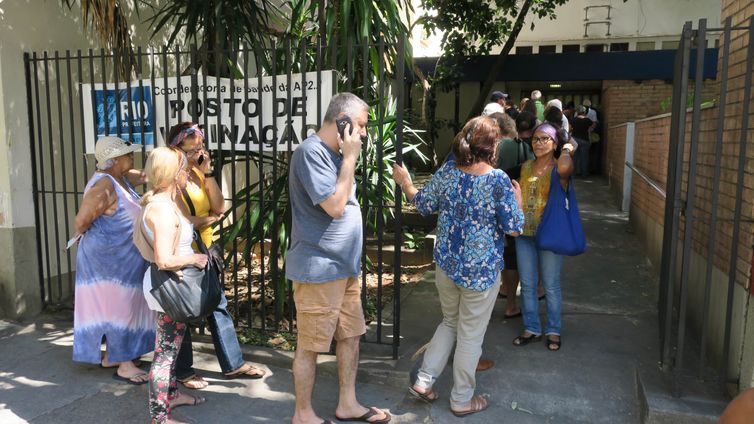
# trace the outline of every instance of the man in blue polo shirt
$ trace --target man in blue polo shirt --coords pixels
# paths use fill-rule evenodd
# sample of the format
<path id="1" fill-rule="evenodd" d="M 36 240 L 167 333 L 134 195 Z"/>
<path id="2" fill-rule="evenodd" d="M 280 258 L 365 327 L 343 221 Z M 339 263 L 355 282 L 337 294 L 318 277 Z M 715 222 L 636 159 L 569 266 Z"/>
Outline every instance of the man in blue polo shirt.
<path id="1" fill-rule="evenodd" d="M 354 174 L 368 119 L 368 105 L 360 98 L 350 93 L 340 93 L 332 98 L 319 131 L 302 142 L 292 156 L 289 172 L 289 189 L 292 213 L 291 245 L 286 258 L 286 277 L 293 281 L 294 297 L 297 313 L 298 342 L 293 367 L 296 403 L 292 424 L 320 424 L 326 421 L 316 415 L 311 404 L 311 396 L 315 381 L 317 353 L 329 352 L 333 337 L 337 341 L 336 350 L 340 381 L 339 401 L 334 414 L 340 420 L 357 420 L 373 423 L 388 423 L 391 418 L 390 414 L 375 407 L 366 408 L 357 401 L 355 391 L 355 379 L 358 365 L 359 339 L 366 329 L 360 295 L 359 275 L 363 236 L 361 211 L 356 196 Z M 341 136 L 337 121 L 345 118 L 349 119 Z"/>

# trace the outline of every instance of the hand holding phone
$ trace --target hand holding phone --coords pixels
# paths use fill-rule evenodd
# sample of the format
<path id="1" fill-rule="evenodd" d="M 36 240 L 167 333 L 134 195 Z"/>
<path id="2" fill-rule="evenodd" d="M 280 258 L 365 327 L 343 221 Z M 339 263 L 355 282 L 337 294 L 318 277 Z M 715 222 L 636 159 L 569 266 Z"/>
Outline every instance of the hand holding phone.
<path id="1" fill-rule="evenodd" d="M 358 134 L 354 134 L 353 124 L 350 118 L 346 116 L 336 119 L 336 124 L 338 132 L 340 135 L 340 149 L 344 157 L 352 157 L 357 158 L 360 153 L 362 144 L 361 138 Z M 345 132 L 347 128 L 348 133 Z"/>
<path id="2" fill-rule="evenodd" d="M 336 119 L 336 123 L 338 130 L 339 133 L 342 140 L 345 140 L 346 136 L 345 133 L 345 129 L 348 124 L 351 124 L 349 130 L 353 132 L 353 129 L 352 122 L 350 118 L 346 116 L 339 118 Z"/>

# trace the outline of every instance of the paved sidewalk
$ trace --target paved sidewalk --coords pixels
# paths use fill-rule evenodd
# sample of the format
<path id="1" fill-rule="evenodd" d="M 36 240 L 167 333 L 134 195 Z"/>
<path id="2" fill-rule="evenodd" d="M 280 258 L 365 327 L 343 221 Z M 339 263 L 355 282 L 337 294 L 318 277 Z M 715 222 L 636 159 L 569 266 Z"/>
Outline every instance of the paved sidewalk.
<path id="1" fill-rule="evenodd" d="M 490 410 L 461 419 L 450 414 L 448 402 L 452 376 L 447 368 L 436 385 L 441 397 L 431 405 L 406 397 L 409 372 L 417 366 L 409 357 L 430 339 L 441 317 L 431 271 L 424 282 L 402 292 L 401 357 L 393 362 L 384 346 L 364 344 L 357 391 L 363 404 L 389 408 L 396 423 L 640 423 L 636 378 L 637 369 L 653 372 L 657 369 L 658 341 L 656 313 L 657 283 L 624 214 L 617 212 L 604 179 L 577 180 L 577 191 L 589 245 L 588 253 L 574 258 L 566 258 L 562 275 L 563 299 L 563 346 L 560 352 L 548 352 L 543 343 L 516 348 L 510 343 L 522 329 L 521 318 L 503 320 L 504 301 L 498 299 L 486 336 L 483 356 L 497 361 L 494 368 L 478 375 L 478 393 L 490 394 Z M 0 322 L 0 423 L 28 422 L 37 423 L 148 423 L 146 386 L 127 386 L 110 378 L 113 371 L 71 363 L 72 320 L 68 317 L 46 315 L 30 326 Z M 212 384 L 201 392 L 209 398 L 207 404 L 176 409 L 174 417 L 198 423 L 289 423 L 293 410 L 293 389 L 289 353 L 254 347 L 244 347 L 248 359 L 268 367 L 269 375 L 261 380 L 224 380 L 209 345 L 197 344 L 195 350 L 206 350 L 196 354 L 196 365 Z M 314 399 L 316 411 L 332 420 L 337 397 L 337 380 L 333 357 L 322 356 Z"/>

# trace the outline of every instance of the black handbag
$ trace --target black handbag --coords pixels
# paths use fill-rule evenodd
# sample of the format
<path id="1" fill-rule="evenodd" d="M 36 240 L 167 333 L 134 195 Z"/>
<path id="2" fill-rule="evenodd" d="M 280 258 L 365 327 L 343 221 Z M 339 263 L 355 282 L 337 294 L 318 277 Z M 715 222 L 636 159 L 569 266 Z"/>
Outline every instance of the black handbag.
<path id="1" fill-rule="evenodd" d="M 160 270 L 154 263 L 150 264 L 150 273 L 152 285 L 151 293 L 167 315 L 176 321 L 190 323 L 200 321 L 215 310 L 221 301 L 223 285 L 220 280 L 221 273 L 214 262 L 210 259 L 205 268 L 201 269 L 191 266 L 182 269 L 180 275 L 173 271 Z M 194 232 L 194 238 L 201 253 L 209 255 L 208 249 L 204 244 L 198 232 Z"/>

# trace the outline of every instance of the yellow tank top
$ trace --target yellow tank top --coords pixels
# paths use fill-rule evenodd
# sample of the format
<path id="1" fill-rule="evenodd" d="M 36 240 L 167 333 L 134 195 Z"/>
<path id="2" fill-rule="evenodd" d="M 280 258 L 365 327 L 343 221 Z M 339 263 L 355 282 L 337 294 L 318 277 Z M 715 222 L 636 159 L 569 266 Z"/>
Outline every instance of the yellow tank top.
<path id="1" fill-rule="evenodd" d="M 534 160 L 529 160 L 522 164 L 521 170 L 520 183 L 523 200 L 523 209 L 525 221 L 523 231 L 523 236 L 535 236 L 543 212 L 549 196 L 550 185 L 552 170 L 548 170 L 545 175 L 540 177 L 533 175 L 532 168 Z"/>
<path id="2" fill-rule="evenodd" d="M 199 217 L 204 217 L 208 216 L 211 208 L 210 201 L 205 189 L 204 176 L 200 171 L 195 168 L 192 168 L 192 172 L 196 174 L 200 182 L 198 186 L 190 181 L 186 186 L 186 190 L 192 202 L 195 212 L 194 216 Z M 213 228 L 210 226 L 200 230 L 200 234 L 205 245 L 209 247 L 213 240 Z M 187 203 L 185 198 L 182 197 L 184 203 Z"/>

